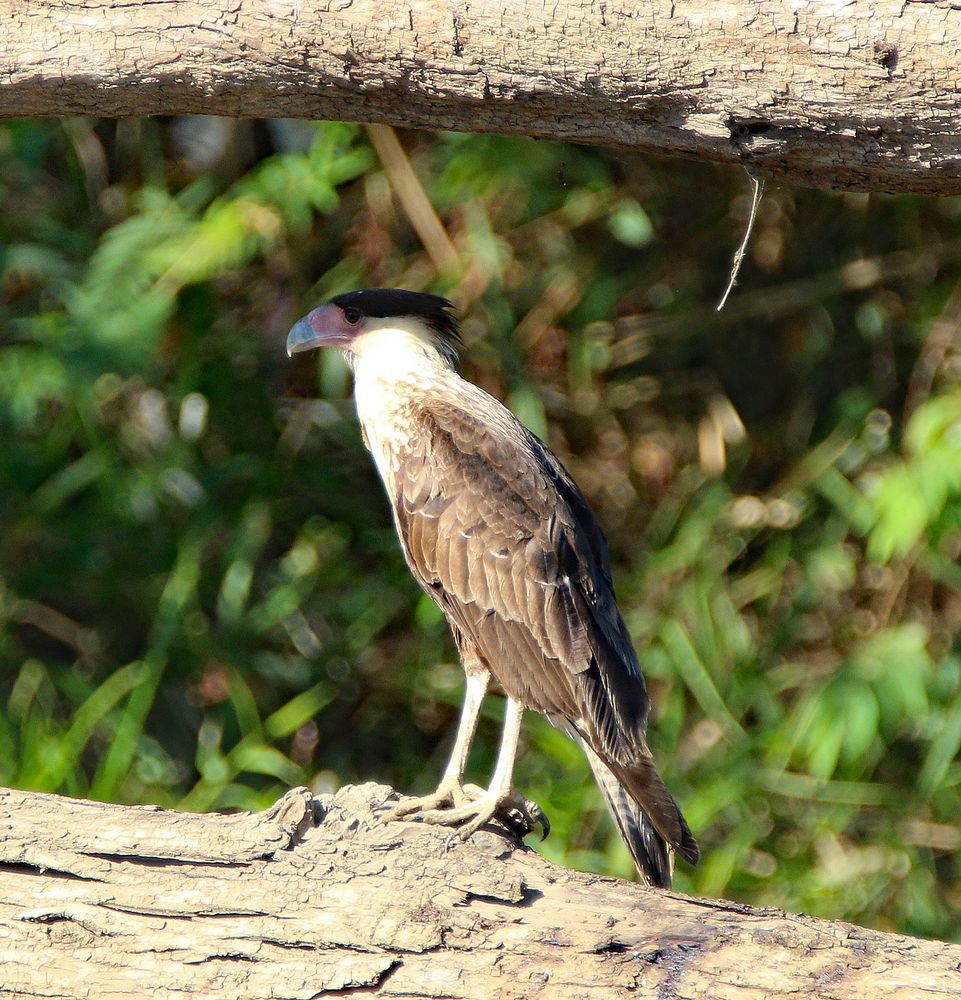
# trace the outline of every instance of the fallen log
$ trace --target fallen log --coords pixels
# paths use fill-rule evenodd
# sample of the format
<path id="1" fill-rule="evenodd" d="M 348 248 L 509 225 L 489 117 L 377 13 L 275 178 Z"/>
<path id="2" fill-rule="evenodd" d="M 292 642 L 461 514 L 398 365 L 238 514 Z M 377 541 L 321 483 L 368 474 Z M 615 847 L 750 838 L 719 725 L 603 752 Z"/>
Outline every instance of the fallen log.
<path id="1" fill-rule="evenodd" d="M 377 811 L 397 795 L 387 786 L 366 783 L 315 798 L 300 787 L 260 814 L 193 815 L 147 806 L 122 806 L 12 790 L 0 790 L 0 996 L 60 998 L 116 997 L 307 998 L 326 996 L 484 998 L 733 998 L 751 1000 L 785 995 L 842 1000 L 956 997 L 961 993 L 961 946 L 921 940 L 735 903 L 695 898 L 559 868 L 493 827 L 451 848 L 448 830 L 409 822 L 381 823 Z"/>
<path id="2" fill-rule="evenodd" d="M 380 0 L 309 3 L 266 0 L 150 0 L 104 3 L 99 0 L 0 0 L 0 116 L 204 114 L 261 117 L 329 118 L 436 129 L 506 132 L 743 164 L 799 184 L 857 190 L 946 194 L 961 193 L 961 155 L 956 136 L 961 107 L 961 6 L 952 1 L 884 0 L 857 3 L 763 0 L 694 3 L 663 0 L 564 0 L 560 2 L 398 3 Z"/>

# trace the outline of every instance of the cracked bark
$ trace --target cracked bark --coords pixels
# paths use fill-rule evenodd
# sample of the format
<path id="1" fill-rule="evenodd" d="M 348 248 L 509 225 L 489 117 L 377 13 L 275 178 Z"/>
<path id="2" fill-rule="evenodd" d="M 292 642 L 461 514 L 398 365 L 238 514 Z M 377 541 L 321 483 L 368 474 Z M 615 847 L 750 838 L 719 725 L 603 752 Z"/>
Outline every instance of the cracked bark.
<path id="1" fill-rule="evenodd" d="M 375 810 L 394 794 L 386 787 L 368 783 L 315 799 L 297 788 L 260 815 L 199 816 L 147 807 L 127 807 L 0 789 L 0 997 L 91 998 L 105 997 L 304 998 L 339 995 L 403 998 L 618 998 L 753 1000 L 786 995 L 842 1000 L 957 997 L 961 991 L 961 946 L 907 938 L 773 910 L 694 898 L 558 868 L 516 842 L 488 830 L 448 851 L 445 830 L 409 823 L 377 824 Z"/>
<path id="2" fill-rule="evenodd" d="M 563 0 L 551 3 L 490 1 L 478 4 L 336 0 L 319 4 L 290 0 L 185 0 L 110 2 L 102 0 L 0 0 L 0 116 L 194 114 L 331 118 L 425 128 L 508 132 L 745 164 L 796 183 L 845 189 L 946 194 L 961 192 L 961 152 L 956 135 L 961 108 L 961 5 L 953 0 L 888 0 L 826 4 L 817 0 L 700 0 Z"/>

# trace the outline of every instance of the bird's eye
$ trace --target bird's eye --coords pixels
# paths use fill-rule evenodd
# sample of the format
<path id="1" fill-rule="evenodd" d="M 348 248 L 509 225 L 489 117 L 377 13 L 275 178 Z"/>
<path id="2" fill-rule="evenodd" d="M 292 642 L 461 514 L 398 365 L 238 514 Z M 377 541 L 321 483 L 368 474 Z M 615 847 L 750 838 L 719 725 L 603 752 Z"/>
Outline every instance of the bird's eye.
<path id="1" fill-rule="evenodd" d="M 361 320 L 361 313 L 357 308 L 349 307 L 343 310 L 345 321 L 350 325 L 355 325 Z"/>

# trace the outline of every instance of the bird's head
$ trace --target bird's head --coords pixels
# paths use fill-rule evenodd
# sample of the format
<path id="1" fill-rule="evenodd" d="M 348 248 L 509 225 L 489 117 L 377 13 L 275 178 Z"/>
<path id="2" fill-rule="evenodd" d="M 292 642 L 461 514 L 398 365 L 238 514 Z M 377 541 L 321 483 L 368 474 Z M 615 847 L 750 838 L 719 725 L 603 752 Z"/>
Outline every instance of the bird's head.
<path id="1" fill-rule="evenodd" d="M 302 317 L 292 328 L 286 341 L 288 355 L 326 346 L 343 348 L 352 362 L 368 353 L 397 353 L 410 350 L 436 355 L 450 365 L 456 361 L 457 349 L 461 342 L 452 304 L 440 296 L 398 289 L 366 289 L 339 295 Z"/>

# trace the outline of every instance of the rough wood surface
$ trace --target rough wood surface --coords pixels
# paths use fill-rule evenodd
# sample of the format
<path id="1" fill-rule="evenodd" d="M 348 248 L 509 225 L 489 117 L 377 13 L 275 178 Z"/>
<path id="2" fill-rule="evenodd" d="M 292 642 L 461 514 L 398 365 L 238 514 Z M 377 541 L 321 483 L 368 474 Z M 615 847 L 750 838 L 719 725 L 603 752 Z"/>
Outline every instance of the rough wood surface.
<path id="1" fill-rule="evenodd" d="M 446 847 L 447 831 L 411 823 L 378 824 L 375 810 L 395 795 L 386 787 L 368 783 L 313 800 L 305 789 L 294 789 L 270 809 L 255 816 L 190 815 L 146 807 L 124 807 L 0 789 L 0 997 L 91 998 L 111 997 L 306 998 L 344 994 L 396 998 L 617 998 L 753 1000 L 786 996 L 849 1000 L 906 1000 L 961 996 L 961 946 L 919 940 L 720 901 L 700 900 L 558 868 L 516 843 L 484 830 L 468 844 Z"/>
<path id="2" fill-rule="evenodd" d="M 802 184 L 871 190 L 953 193 L 961 192 L 961 4 L 952 0 L 793 0 L 595 0 L 447 2 L 443 0 L 328 0 L 320 3 L 280 0 L 68 0 L 0 0 L 0 115 L 130 115 L 188 113 L 341 119 L 431 128 L 511 132 L 754 165 Z"/>

